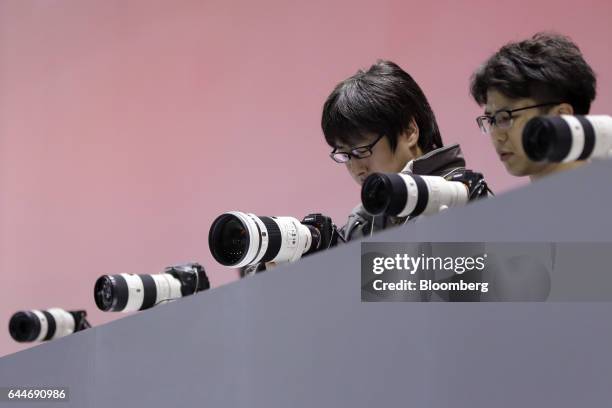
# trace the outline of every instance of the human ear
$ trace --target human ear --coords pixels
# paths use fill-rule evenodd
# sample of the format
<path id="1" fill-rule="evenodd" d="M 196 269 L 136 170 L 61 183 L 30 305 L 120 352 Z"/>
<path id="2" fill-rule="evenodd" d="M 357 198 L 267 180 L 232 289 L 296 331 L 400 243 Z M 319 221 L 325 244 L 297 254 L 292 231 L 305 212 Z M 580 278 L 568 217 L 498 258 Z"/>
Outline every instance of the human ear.
<path id="1" fill-rule="evenodd" d="M 411 148 L 417 145 L 418 144 L 419 136 L 419 129 L 417 124 L 416 123 L 414 118 L 412 118 L 412 119 L 407 130 L 406 131 L 402 133 L 402 137 L 405 137 L 407 141 L 408 146 Z"/>
<path id="2" fill-rule="evenodd" d="M 555 105 L 549 112 L 549 114 L 554 115 L 574 115 L 574 111 L 572 105 L 571 105 L 567 103 L 562 103 L 558 105 Z"/>

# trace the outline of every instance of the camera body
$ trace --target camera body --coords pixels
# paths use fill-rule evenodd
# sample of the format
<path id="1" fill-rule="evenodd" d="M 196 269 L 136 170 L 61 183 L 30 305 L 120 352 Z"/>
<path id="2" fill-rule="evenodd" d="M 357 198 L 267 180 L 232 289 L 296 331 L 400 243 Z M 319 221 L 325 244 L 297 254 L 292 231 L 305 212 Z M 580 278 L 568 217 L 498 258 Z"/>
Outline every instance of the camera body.
<path id="1" fill-rule="evenodd" d="M 337 245 L 338 236 L 339 236 L 337 229 L 331 218 L 320 213 L 314 213 L 306 215 L 302 220 L 301 223 L 311 228 L 312 235 L 317 234 L 319 235 L 318 244 L 316 248 L 313 245 L 303 256 L 332 247 Z"/>
<path id="2" fill-rule="evenodd" d="M 465 169 L 454 173 L 448 178 L 448 181 L 456 181 L 465 184 L 468 190 L 468 201 L 488 197 L 490 190 L 486 182 L 482 173 L 471 171 L 473 170 Z"/>

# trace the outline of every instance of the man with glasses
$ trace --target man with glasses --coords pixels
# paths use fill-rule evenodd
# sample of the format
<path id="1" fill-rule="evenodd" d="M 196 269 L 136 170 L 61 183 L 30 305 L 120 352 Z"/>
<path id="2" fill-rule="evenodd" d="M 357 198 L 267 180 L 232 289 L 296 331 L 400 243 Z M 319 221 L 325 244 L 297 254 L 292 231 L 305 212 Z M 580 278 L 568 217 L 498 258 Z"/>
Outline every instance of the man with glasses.
<path id="1" fill-rule="evenodd" d="M 337 85 L 324 104 L 322 115 L 322 129 L 327 143 L 332 147 L 331 158 L 338 163 L 344 164 L 355 181 L 361 186 L 367 176 L 375 172 L 394 173 L 408 171 L 421 175 L 432 175 L 448 177 L 465 169 L 465 161 L 459 145 L 444 147 L 434 114 L 423 92 L 411 76 L 391 61 L 378 61 L 366 71 L 360 71 Z M 371 216 L 359 205 L 354 209 L 341 233 L 345 240 L 370 235 L 373 231 L 404 223 L 406 218 Z"/>
<path id="2" fill-rule="evenodd" d="M 552 163 L 532 162 L 526 155 L 522 145 L 522 134 L 524 126 L 531 118 L 541 115 L 587 115 L 596 94 L 596 78 L 591 68 L 584 59 L 578 47 L 569 38 L 560 35 L 539 33 L 530 39 L 505 45 L 491 57 L 473 74 L 471 82 L 471 94 L 478 104 L 485 107 L 484 115 L 477 117 L 477 123 L 482 132 L 489 135 L 499 157 L 509 173 L 515 176 L 529 176 L 532 181 L 550 174 L 582 165 L 585 162 Z"/>

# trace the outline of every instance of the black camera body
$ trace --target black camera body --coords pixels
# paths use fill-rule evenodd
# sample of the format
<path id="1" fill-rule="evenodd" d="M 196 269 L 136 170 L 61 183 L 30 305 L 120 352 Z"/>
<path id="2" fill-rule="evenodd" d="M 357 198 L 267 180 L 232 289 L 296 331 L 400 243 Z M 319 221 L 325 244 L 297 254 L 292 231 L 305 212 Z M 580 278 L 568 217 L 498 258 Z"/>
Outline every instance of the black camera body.
<path id="1" fill-rule="evenodd" d="M 302 220 L 301 223 L 309 228 L 312 234 L 319 236 L 317 247 L 312 247 L 303 255 L 306 255 L 335 246 L 336 246 L 339 234 L 331 218 L 320 213 L 314 213 L 306 215 Z"/>
<path id="2" fill-rule="evenodd" d="M 198 263 L 186 263 L 188 264 L 176 265 L 167 267 L 164 269 L 164 273 L 170 274 L 178 280 L 181 284 L 181 292 L 182 296 L 186 296 L 191 295 L 197 292 L 206 290 L 210 288 L 210 283 L 203 267 Z"/>
<path id="3" fill-rule="evenodd" d="M 447 179 L 450 181 L 457 181 L 461 182 L 467 186 L 468 190 L 468 196 L 469 200 L 479 199 L 487 197 L 490 191 L 482 173 L 475 172 L 471 170 L 466 169 L 457 172 Z"/>

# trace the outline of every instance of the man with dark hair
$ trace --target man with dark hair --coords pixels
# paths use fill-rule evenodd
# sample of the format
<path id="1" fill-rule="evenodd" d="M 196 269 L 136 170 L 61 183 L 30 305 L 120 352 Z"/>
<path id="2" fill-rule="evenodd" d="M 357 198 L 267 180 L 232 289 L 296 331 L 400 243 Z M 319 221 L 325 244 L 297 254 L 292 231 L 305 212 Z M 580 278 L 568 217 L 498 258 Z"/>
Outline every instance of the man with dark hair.
<path id="1" fill-rule="evenodd" d="M 588 114 L 592 102 L 596 95 L 596 80 L 594 72 L 584 59 L 578 47 L 568 38 L 560 35 L 545 33 L 539 33 L 524 41 L 507 44 L 491 57 L 473 74 L 471 82 L 471 94 L 478 104 L 485 107 L 484 115 L 477 118 L 477 122 L 482 132 L 490 136 L 499 157 L 509 173 L 515 176 L 529 176 L 532 181 L 549 174 L 579 166 L 585 162 L 551 163 L 532 162 L 526 155 L 522 145 L 522 134 L 525 124 L 533 117 L 543 115 L 561 115 Z"/>
<path id="2" fill-rule="evenodd" d="M 465 169 L 465 161 L 459 145 L 444 147 L 434 114 L 423 92 L 411 76 L 391 61 L 378 61 L 366 71 L 360 70 L 354 75 L 338 84 L 325 102 L 322 114 L 322 128 L 326 141 L 333 149 L 330 155 L 334 161 L 344 164 L 355 181 L 361 185 L 368 175 L 376 172 L 395 173 L 406 171 L 421 175 L 432 175 L 448 177 Z M 395 217 L 371 216 L 359 205 L 354 209 L 347 222 L 340 232 L 345 240 L 360 237 L 390 226 L 402 224 L 408 219 Z"/>

